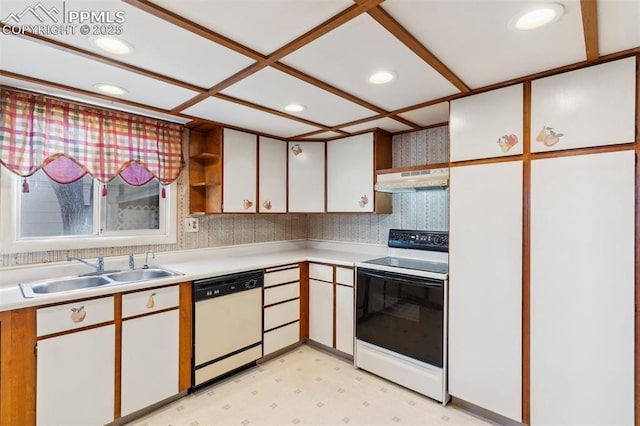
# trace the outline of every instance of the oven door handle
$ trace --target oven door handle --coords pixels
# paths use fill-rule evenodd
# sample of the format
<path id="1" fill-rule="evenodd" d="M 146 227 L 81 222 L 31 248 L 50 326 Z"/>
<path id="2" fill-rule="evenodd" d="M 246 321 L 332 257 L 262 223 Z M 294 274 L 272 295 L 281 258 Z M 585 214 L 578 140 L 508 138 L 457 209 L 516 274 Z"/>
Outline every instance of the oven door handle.
<path id="1" fill-rule="evenodd" d="M 414 279 L 408 279 L 401 276 L 397 274 L 380 274 L 368 271 L 366 272 L 360 271 L 361 274 L 366 277 L 370 277 L 377 278 L 385 280 L 391 280 L 403 283 L 414 286 L 423 287 L 434 287 L 439 288 L 443 287 L 443 281 L 425 277 L 421 277 Z"/>

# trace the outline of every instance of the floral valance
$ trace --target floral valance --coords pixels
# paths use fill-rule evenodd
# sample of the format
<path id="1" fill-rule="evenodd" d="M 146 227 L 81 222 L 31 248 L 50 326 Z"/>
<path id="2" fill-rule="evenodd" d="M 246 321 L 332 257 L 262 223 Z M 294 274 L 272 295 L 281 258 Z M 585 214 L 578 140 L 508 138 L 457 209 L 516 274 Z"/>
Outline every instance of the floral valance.
<path id="1" fill-rule="evenodd" d="M 167 185 L 176 180 L 182 170 L 182 136 L 183 126 L 140 116 L 109 110 L 104 110 L 40 95 L 0 88 L 0 163 L 19 176 L 28 177 L 42 168 L 49 177 L 60 183 L 73 182 L 88 173 L 101 182 L 105 183 L 119 175 L 128 183 L 134 185 L 143 185 L 155 176 L 162 185 Z"/>

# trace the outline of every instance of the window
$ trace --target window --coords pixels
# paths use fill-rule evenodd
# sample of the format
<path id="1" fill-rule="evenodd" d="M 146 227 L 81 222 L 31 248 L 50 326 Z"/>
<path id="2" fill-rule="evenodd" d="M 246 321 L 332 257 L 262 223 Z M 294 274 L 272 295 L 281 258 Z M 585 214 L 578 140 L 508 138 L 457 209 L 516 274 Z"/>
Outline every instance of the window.
<path id="1" fill-rule="evenodd" d="M 176 242 L 176 201 L 171 190 L 176 184 L 165 187 L 166 199 L 160 196 L 161 188 L 156 178 L 141 186 L 130 186 L 119 175 L 106 185 L 106 196 L 102 196 L 103 185 L 88 174 L 73 183 L 63 184 L 50 179 L 42 169 L 28 178 L 29 193 L 22 192 L 22 179 L 2 168 L 0 197 L 2 202 L 0 213 L 0 245 L 3 251 L 13 252 L 113 246 L 161 244 Z"/>

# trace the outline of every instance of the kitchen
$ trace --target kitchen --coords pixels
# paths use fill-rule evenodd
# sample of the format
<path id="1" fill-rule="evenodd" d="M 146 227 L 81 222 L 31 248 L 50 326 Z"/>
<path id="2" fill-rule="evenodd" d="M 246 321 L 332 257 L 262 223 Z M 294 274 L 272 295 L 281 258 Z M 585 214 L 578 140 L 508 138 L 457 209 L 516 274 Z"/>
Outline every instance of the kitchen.
<path id="1" fill-rule="evenodd" d="M 496 46 L 494 66 L 473 56 L 483 50 L 467 48 L 462 56 L 446 51 L 449 41 L 472 43 L 470 38 L 431 39 L 428 30 L 443 31 L 442 25 L 461 13 L 458 5 L 391 0 L 383 2 L 313 1 L 314 14 L 297 2 L 267 2 L 250 10 L 227 3 L 199 16 L 193 3 L 134 1 L 96 6 L 127 11 L 123 37 L 136 48 L 129 56 L 102 53 L 84 38 L 7 34 L 3 24 L 0 84 L 9 87 L 183 124 L 191 129 L 180 141 L 187 168 L 168 186 L 155 189 L 157 203 L 165 203 L 174 236 L 147 236 L 134 243 L 121 233 L 120 242 L 51 238 L 21 246 L 7 219 L 17 198 L 33 195 L 41 188 L 35 176 L 15 180 L 2 166 L 1 335 L 2 363 L 0 414 L 3 424 L 33 424 L 42 377 L 33 357 L 13 359 L 7 341 L 25 341 L 15 354 L 33 353 L 34 344 L 76 334 L 60 330 L 32 332 L 10 324 L 36 323 L 34 306 L 57 307 L 76 299 L 89 300 L 113 294 L 114 305 L 122 310 L 135 290 L 177 287 L 164 308 L 156 294 L 159 315 L 189 315 L 191 281 L 259 268 L 268 276 L 298 263 L 298 278 L 278 283 L 278 287 L 299 281 L 299 339 L 312 339 L 314 301 L 310 281 L 331 283 L 335 292 L 350 286 L 335 280 L 340 268 L 352 270 L 357 262 L 387 255 L 390 229 L 450 231 L 448 379 L 453 404 L 498 420 L 537 424 L 630 424 L 638 413 L 634 392 L 637 351 L 630 346 L 637 329 L 633 303 L 637 281 L 637 164 L 637 105 L 638 5 L 634 2 L 596 2 L 562 2 L 565 14 L 547 27 L 531 31 L 541 38 L 521 39 L 506 23 L 522 9 L 517 3 L 484 2 L 463 5 L 489 20 L 501 16 L 500 41 L 486 32 L 488 23 L 460 20 L 458 25 L 476 29 L 477 42 Z M 91 269 L 67 256 L 91 261 L 103 257 L 106 271 L 159 267 L 185 274 L 143 284 L 130 283 L 24 299 L 17 283 L 87 273 Z M 391 171 L 449 169 L 449 187 L 393 195 L 374 191 L 372 173 L 367 173 L 364 190 L 344 173 L 363 165 L 378 171 L 377 179 Z M 190 323 L 173 319 L 181 349 L 178 354 L 180 392 L 190 387 L 189 339 Z M 393 65 L 395 81 L 378 87 L 365 81 L 378 56 Z M 124 337 L 127 323 L 154 317 L 116 310 L 107 321 Z M 279 174 L 285 197 L 258 198 L 265 182 Z M 97 93 L 93 85 L 101 81 L 122 84 L 129 93 L 108 96 Z M 199 65 L 174 67 L 157 51 L 160 44 L 181 47 L 173 62 Z M 353 158 L 344 140 L 375 149 L 365 160 Z M 127 186 L 110 182 L 89 190 L 100 204 L 99 189 L 104 185 L 107 200 Z M 353 207 L 332 208 L 331 204 L 353 188 L 344 182 L 354 182 Z M 27 2 L 2 2 L 2 17 L 27 10 Z M 608 354 L 594 348 L 576 321 L 598 332 L 595 345 L 608 345 Z M 264 160 L 263 143 L 280 151 L 278 167 Z M 120 400 L 128 386 L 113 384 L 118 415 L 127 411 Z M 300 113 L 281 112 L 280 106 L 294 100 L 307 108 Z M 602 301 L 599 280 L 621 289 Z M 331 265 L 333 275 L 311 274 L 311 264 Z M 597 302 L 608 317 L 590 316 L 583 308 Z M 25 373 L 20 385 L 4 378 L 18 367 Z M 323 178 L 304 186 L 303 175 L 313 169 Z M 27 392 L 24 411 L 8 409 Z M 606 361 L 613 366 L 587 371 L 588 364 Z M 193 264 L 197 256 L 212 257 L 208 267 Z M 588 374 L 601 390 L 576 379 Z M 81 2 L 65 2 L 68 11 L 83 9 Z M 161 42 L 155 45 L 145 32 L 154 30 Z M 346 67 L 325 63 L 334 57 L 346 62 Z M 557 403 L 574 394 L 575 406 Z M 583 305 L 567 305 L 578 292 Z M 577 259 L 554 247 L 571 247 Z M 562 339 L 571 336 L 579 356 Z M 552 103 L 558 93 L 570 93 L 557 104 Z M 585 108 L 573 110 L 578 94 Z M 306 165 L 301 161 L 314 153 L 319 156 Z M 24 339 L 11 339 L 12 333 L 28 333 Z M 246 166 L 228 165 L 234 158 Z M 337 327 L 337 309 L 330 322 Z M 488 144 L 472 143 L 485 136 Z M 66 63 L 68 68 L 45 64 Z"/>

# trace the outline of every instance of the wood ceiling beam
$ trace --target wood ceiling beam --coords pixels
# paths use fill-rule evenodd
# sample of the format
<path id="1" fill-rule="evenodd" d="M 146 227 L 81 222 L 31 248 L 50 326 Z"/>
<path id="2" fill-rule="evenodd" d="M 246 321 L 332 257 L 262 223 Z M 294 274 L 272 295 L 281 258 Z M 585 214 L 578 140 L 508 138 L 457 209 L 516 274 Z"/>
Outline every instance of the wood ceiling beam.
<path id="1" fill-rule="evenodd" d="M 397 21 L 380 6 L 368 10 L 368 14 L 382 26 L 406 46 L 463 93 L 468 93 L 471 89 L 454 73 L 443 63 L 424 46 Z"/>
<path id="2" fill-rule="evenodd" d="M 585 45 L 587 62 L 593 62 L 599 60 L 599 45 L 598 28 L 597 5 L 597 0 L 581 0 L 580 2 L 582 19 Z"/>
<path id="3" fill-rule="evenodd" d="M 175 13 L 161 7 L 147 0 L 122 0 L 123 2 L 146 12 L 152 15 L 200 36 L 257 61 L 263 61 L 265 56 L 254 50 L 247 47 L 209 29 L 185 18 Z"/>
<path id="4" fill-rule="evenodd" d="M 33 33 L 25 32 L 20 34 L 3 35 L 6 37 L 13 36 L 39 43 L 46 46 L 55 48 L 59 50 L 92 60 L 140 75 L 200 93 L 205 93 L 206 89 L 190 83 L 175 79 L 171 77 L 113 59 L 52 39 Z M 0 23 L 0 29 L 11 26 Z"/>
<path id="5" fill-rule="evenodd" d="M 177 118 L 190 118 L 183 115 L 173 114 L 168 110 L 118 98 L 100 94 L 95 92 L 48 81 L 3 70 L 0 70 L 0 75 L 5 77 L 42 85 L 53 88 L 106 101 L 155 112 L 174 116 Z M 74 101 L 73 102 L 84 104 L 89 106 L 109 109 L 118 110 L 100 105 L 93 105 L 85 101 Z M 135 115 L 143 115 L 134 112 Z M 57 95 L 50 95 L 55 97 Z M 16 90 L 22 90 L 18 88 Z"/>

